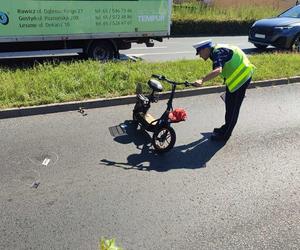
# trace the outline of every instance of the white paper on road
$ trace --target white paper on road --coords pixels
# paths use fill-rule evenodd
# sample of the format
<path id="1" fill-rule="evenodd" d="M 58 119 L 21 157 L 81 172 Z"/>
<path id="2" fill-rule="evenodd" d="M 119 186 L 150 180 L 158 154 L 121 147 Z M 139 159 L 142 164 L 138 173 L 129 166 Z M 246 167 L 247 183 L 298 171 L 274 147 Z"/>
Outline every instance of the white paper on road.
<path id="1" fill-rule="evenodd" d="M 44 166 L 48 166 L 49 162 L 50 164 L 50 159 L 46 158 L 46 160 L 45 158 L 42 164 Z"/>

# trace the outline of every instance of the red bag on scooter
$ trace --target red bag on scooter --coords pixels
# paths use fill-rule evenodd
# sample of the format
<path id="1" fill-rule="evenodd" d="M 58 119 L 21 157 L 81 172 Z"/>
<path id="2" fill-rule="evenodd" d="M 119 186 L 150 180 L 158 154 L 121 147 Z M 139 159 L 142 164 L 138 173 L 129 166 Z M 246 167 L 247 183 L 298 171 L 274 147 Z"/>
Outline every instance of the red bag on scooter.
<path id="1" fill-rule="evenodd" d="M 170 114 L 168 115 L 169 119 L 173 122 L 177 122 L 184 121 L 187 119 L 187 114 L 185 110 L 181 108 L 177 108 L 172 111 L 168 113 Z"/>

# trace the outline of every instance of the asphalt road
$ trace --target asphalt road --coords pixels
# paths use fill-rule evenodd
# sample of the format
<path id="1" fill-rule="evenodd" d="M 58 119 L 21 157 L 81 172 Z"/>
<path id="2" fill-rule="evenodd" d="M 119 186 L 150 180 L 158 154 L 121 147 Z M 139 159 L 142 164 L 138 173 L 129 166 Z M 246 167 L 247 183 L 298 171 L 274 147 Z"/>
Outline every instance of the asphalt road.
<path id="1" fill-rule="evenodd" d="M 127 250 L 214 249 L 299 249 L 300 243 L 300 98 L 300 84 L 248 90 L 238 124 L 232 137 L 226 145 L 211 142 L 208 138 L 212 129 L 222 124 L 224 115 L 224 106 L 218 94 L 213 94 L 194 97 L 175 99 L 175 106 L 185 108 L 188 113 L 188 121 L 174 125 L 177 135 L 177 141 L 174 149 L 166 155 L 160 156 L 153 153 L 149 144 L 150 139 L 147 134 L 133 129 L 130 122 L 132 105 L 87 110 L 84 114 L 73 112 L 0 120 L 0 249 L 10 250 L 29 249 L 96 249 L 100 237 L 116 238 L 117 244 Z M 124 123 L 127 134 L 114 138 L 110 135 L 108 127 Z M 162 101 L 153 107 L 152 114 L 157 116 L 166 105 Z M 31 187 L 34 181 L 41 183 L 37 188 Z"/>
<path id="2" fill-rule="evenodd" d="M 261 51 L 255 48 L 254 45 L 248 42 L 248 36 L 218 36 L 216 37 L 188 37 L 176 38 L 164 39 L 163 42 L 155 42 L 155 46 L 148 48 L 143 45 L 133 44 L 132 49 L 128 50 L 120 51 L 122 58 L 126 58 L 126 56 L 132 57 L 136 57 L 148 61 L 166 61 L 184 59 L 193 59 L 197 58 L 195 55 L 195 51 L 192 46 L 194 44 L 200 41 L 211 39 L 215 43 L 223 43 L 230 44 L 238 46 L 243 49 L 245 53 L 249 54 L 254 53 L 260 53 Z M 268 50 L 275 50 L 271 46 Z"/>
<path id="3" fill-rule="evenodd" d="M 224 43 L 236 45 L 243 49 L 246 54 L 261 53 L 262 51 L 255 48 L 252 44 L 248 42 L 248 36 L 220 36 L 218 37 L 198 37 L 166 38 L 161 42 L 155 41 L 155 46 L 148 48 L 143 44 L 132 44 L 132 48 L 129 50 L 120 50 L 120 56 L 121 60 L 143 60 L 151 62 L 167 61 L 171 61 L 183 59 L 196 59 L 195 52 L 192 45 L 202 40 L 212 39 L 214 43 Z M 60 55 L 58 54 L 54 56 L 39 57 L 37 55 L 33 57 L 29 56 L 22 58 L 16 57 L 18 58 L 0 59 L 0 66 L 18 68 L 31 66 L 38 62 L 41 63 L 51 60 L 69 61 L 78 59 L 78 54 Z M 274 51 L 274 48 L 270 47 L 267 51 Z"/>

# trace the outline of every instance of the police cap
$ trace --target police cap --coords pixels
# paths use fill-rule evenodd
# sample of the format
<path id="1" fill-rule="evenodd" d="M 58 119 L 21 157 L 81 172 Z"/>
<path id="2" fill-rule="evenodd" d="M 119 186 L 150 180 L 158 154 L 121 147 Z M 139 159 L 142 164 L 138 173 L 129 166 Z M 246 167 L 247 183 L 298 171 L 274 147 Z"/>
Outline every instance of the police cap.
<path id="1" fill-rule="evenodd" d="M 207 40 L 200 42 L 193 45 L 193 46 L 196 50 L 196 55 L 198 55 L 201 49 L 207 48 L 211 48 L 212 46 L 212 40 Z"/>

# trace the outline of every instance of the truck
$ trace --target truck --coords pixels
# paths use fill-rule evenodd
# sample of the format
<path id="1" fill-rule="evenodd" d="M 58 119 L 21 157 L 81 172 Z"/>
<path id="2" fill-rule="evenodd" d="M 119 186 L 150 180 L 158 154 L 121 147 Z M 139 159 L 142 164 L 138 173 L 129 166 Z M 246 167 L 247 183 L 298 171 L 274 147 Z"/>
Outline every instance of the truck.
<path id="1" fill-rule="evenodd" d="M 170 37 L 171 14 L 172 0 L 55 0 L 12 0 L 8 1 L 1 1 L 0 8 L 0 57 L 18 56 L 40 54 L 74 53 L 100 61 L 107 60 L 120 57 L 119 50 L 125 50 L 131 48 L 132 43 L 144 44 L 148 47 L 154 46 L 154 40 L 161 41 L 166 37 Z"/>

